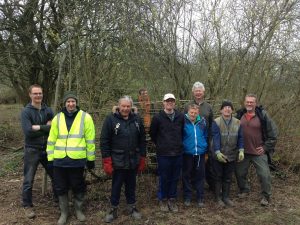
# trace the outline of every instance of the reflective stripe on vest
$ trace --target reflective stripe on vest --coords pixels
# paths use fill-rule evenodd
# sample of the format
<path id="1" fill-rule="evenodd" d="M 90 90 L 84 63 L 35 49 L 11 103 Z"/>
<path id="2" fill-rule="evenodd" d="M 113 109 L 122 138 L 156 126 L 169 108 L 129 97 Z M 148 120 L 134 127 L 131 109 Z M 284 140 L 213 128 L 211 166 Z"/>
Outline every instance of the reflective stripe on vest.
<path id="1" fill-rule="evenodd" d="M 67 147 L 55 146 L 55 150 L 66 151 L 64 150 L 71 151 L 82 151 L 86 149 L 86 147 Z"/>
<path id="2" fill-rule="evenodd" d="M 56 142 L 54 148 L 54 158 L 63 158 L 67 156 L 73 159 L 80 159 L 87 158 L 87 141 L 86 143 L 84 132 L 86 113 L 80 110 L 75 117 L 71 127 L 69 131 L 66 125 L 65 115 L 60 113 L 57 116 L 57 126 L 58 134 Z"/>
<path id="3" fill-rule="evenodd" d="M 86 140 L 86 143 L 89 144 L 94 144 L 95 142 L 95 140 Z"/>
<path id="4" fill-rule="evenodd" d="M 48 141 L 47 144 L 48 145 L 55 145 L 55 142 Z"/>
<path id="5" fill-rule="evenodd" d="M 83 131 L 84 133 L 84 121 L 86 113 L 87 112 L 83 112 L 82 115 L 80 123 L 79 134 L 74 134 L 64 135 L 60 135 L 60 117 L 61 113 L 62 112 L 58 113 L 57 118 L 58 124 L 57 122 L 58 130 L 58 139 L 76 138 L 83 138 L 84 136 Z"/>

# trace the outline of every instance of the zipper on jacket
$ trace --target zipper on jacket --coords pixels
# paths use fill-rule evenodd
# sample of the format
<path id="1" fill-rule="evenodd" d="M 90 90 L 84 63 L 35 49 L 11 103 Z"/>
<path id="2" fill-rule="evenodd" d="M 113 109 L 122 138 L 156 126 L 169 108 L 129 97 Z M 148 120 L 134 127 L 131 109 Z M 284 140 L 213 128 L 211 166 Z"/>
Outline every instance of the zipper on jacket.
<path id="1" fill-rule="evenodd" d="M 195 151 L 196 155 L 198 155 L 197 148 L 197 138 L 196 129 L 196 125 L 194 124 L 193 123 L 194 131 L 195 145 Z"/>

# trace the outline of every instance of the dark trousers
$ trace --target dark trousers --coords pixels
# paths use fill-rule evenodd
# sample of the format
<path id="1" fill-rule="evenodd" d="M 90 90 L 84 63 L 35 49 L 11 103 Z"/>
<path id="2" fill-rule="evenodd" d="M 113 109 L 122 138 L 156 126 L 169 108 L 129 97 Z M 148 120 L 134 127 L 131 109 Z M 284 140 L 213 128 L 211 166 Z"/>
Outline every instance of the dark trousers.
<path id="1" fill-rule="evenodd" d="M 205 165 L 206 181 L 209 186 L 209 189 L 212 191 L 214 191 L 214 187 L 215 177 L 216 176 L 213 166 L 213 160 L 214 160 L 212 155 L 213 154 L 209 152 L 208 155 L 208 157 Z"/>
<path id="2" fill-rule="evenodd" d="M 41 163 L 44 168 L 51 179 L 52 183 L 53 192 L 55 195 L 55 191 L 53 179 L 53 167 L 48 167 L 48 165 L 47 154 L 45 150 L 41 150 L 39 149 L 26 147 L 25 149 L 24 147 L 24 164 L 23 171 L 24 177 L 22 190 L 22 194 L 23 206 L 26 207 L 31 207 L 33 206 L 32 199 L 32 189 L 34 181 L 34 179 L 39 163 Z"/>
<path id="3" fill-rule="evenodd" d="M 70 188 L 72 190 L 74 194 L 83 193 L 86 191 L 86 186 L 84 176 L 84 167 L 58 167 L 54 166 L 54 180 L 55 186 L 57 193 L 59 196 L 67 194 Z"/>
<path id="4" fill-rule="evenodd" d="M 268 199 L 270 198 L 272 192 L 271 189 L 271 176 L 269 167 L 268 162 L 268 158 L 266 154 L 260 155 L 253 155 L 245 154 L 245 157 L 243 161 L 237 163 L 235 168 L 236 176 L 240 192 L 249 192 L 250 190 L 250 185 L 247 178 L 249 168 L 251 164 L 253 164 L 256 170 L 257 175 L 259 179 L 259 181 L 261 185 L 261 194 Z"/>
<path id="5" fill-rule="evenodd" d="M 203 200 L 204 198 L 204 191 L 205 169 L 205 155 L 190 155 L 184 154 L 183 157 L 183 162 L 182 179 L 183 183 L 184 199 L 191 199 L 192 197 L 193 186 L 195 187 L 197 196 L 197 200 Z"/>
<path id="6" fill-rule="evenodd" d="M 222 163 L 215 159 L 213 159 L 213 166 L 216 176 L 215 175 L 215 180 L 216 182 L 225 183 L 231 183 L 232 177 L 232 175 L 235 170 L 235 166 L 236 162 L 234 161 L 232 162 Z"/>
<path id="7" fill-rule="evenodd" d="M 161 200 L 165 199 L 176 198 L 177 196 L 177 185 L 181 174 L 182 164 L 182 155 L 178 156 L 157 156 L 158 170 L 159 180 L 158 195 L 158 199 Z"/>
<path id="8" fill-rule="evenodd" d="M 135 204 L 136 200 L 135 193 L 136 185 L 136 181 L 137 169 L 117 169 L 113 171 L 112 181 L 111 200 L 111 205 L 114 206 L 118 206 L 119 204 L 121 189 L 124 182 L 125 185 L 125 195 L 127 203 L 128 204 Z"/>

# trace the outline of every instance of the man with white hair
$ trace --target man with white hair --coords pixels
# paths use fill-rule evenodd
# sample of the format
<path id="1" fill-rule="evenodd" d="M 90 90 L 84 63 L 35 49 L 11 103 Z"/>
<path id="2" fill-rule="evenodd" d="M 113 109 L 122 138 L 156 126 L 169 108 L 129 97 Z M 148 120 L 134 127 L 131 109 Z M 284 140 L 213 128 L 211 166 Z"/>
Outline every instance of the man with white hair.
<path id="1" fill-rule="evenodd" d="M 204 84 L 198 81 L 193 84 L 192 90 L 193 96 L 193 100 L 192 100 L 185 105 L 185 113 L 187 113 L 187 109 L 189 104 L 195 104 L 199 106 L 199 114 L 200 116 L 205 118 L 207 126 L 208 126 L 208 141 L 207 139 L 208 147 L 208 158 L 206 162 L 206 169 L 205 167 L 206 173 L 206 180 L 209 186 L 210 190 L 214 191 L 214 171 L 212 167 L 212 151 L 210 151 L 211 131 L 212 124 L 213 120 L 213 113 L 212 106 L 204 100 L 205 93 L 205 89 Z"/>
<path id="2" fill-rule="evenodd" d="M 200 116 L 205 118 L 208 123 L 208 124 L 210 128 L 213 120 L 213 113 L 212 106 L 204 100 L 205 93 L 205 89 L 204 84 L 198 81 L 194 83 L 192 89 L 193 96 L 193 100 L 192 100 L 186 104 L 185 108 L 185 112 L 187 112 L 187 109 L 188 105 L 193 104 L 199 105 L 200 109 Z"/>
<path id="3" fill-rule="evenodd" d="M 124 96 L 119 99 L 118 105 L 113 113 L 107 116 L 103 124 L 100 139 L 100 147 L 102 155 L 103 165 L 103 169 L 107 175 L 112 176 L 111 205 L 111 209 L 105 217 L 105 222 L 110 223 L 117 218 L 117 208 L 119 204 L 120 195 L 123 184 L 125 184 L 125 195 L 128 208 L 128 213 L 135 219 L 140 219 L 141 215 L 136 208 L 136 197 L 135 193 L 136 185 L 136 175 L 144 170 L 145 166 L 146 148 L 145 133 L 144 126 L 141 119 L 137 114 L 132 112 L 132 105 L 133 105 L 131 97 L 127 96 Z"/>

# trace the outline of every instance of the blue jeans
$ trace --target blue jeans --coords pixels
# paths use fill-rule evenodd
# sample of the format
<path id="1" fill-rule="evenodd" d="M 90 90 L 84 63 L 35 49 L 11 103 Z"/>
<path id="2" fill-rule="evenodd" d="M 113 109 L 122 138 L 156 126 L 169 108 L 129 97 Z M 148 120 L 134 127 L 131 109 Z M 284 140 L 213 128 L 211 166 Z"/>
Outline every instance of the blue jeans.
<path id="1" fill-rule="evenodd" d="M 125 195 L 127 203 L 128 204 L 135 204 L 136 200 L 135 192 L 136 186 L 136 180 L 137 170 L 135 169 L 117 169 L 113 171 L 112 183 L 111 198 L 111 205 L 114 206 L 118 206 L 119 204 L 121 189 L 124 182 L 125 185 Z"/>
<path id="2" fill-rule="evenodd" d="M 47 154 L 45 150 L 41 150 L 39 149 L 26 147 L 24 150 L 24 168 L 23 172 L 24 176 L 22 192 L 23 206 L 26 207 L 31 207 L 33 206 L 32 199 L 32 189 L 34 181 L 34 179 L 39 163 L 41 163 L 44 168 L 51 179 L 51 181 L 53 181 L 53 167 L 48 167 L 48 165 Z M 54 187 L 54 182 L 52 182 L 52 185 L 53 191 L 55 194 Z"/>
<path id="3" fill-rule="evenodd" d="M 177 197 L 177 185 L 181 174 L 182 164 L 182 155 L 178 155 L 180 156 L 157 156 L 158 169 L 159 181 L 158 194 L 158 198 L 159 200 L 175 198 Z"/>
<path id="4" fill-rule="evenodd" d="M 204 191 L 205 169 L 205 154 L 201 155 L 189 155 L 185 154 L 184 156 L 183 154 L 183 170 L 182 179 L 183 183 L 184 199 L 191 199 L 192 197 L 193 185 L 196 190 L 197 196 L 197 200 L 203 200 L 204 198 Z"/>

